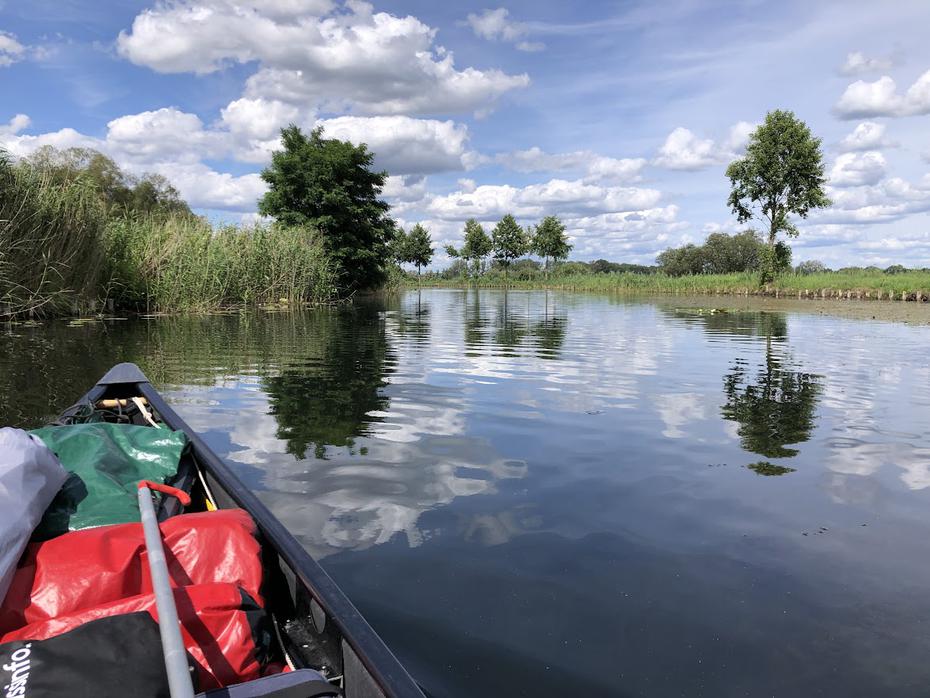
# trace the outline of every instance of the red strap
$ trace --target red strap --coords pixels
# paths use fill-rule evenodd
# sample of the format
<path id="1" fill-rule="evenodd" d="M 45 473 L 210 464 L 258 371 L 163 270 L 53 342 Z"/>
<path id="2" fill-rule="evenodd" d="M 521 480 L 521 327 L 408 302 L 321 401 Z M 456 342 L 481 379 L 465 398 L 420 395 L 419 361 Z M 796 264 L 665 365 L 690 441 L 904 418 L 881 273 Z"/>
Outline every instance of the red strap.
<path id="1" fill-rule="evenodd" d="M 177 498 L 183 506 L 188 506 L 191 502 L 190 496 L 184 491 L 180 489 L 166 485 L 146 480 L 142 480 L 138 484 L 139 489 L 146 487 L 152 490 L 161 492 L 167 495 L 173 496 Z"/>

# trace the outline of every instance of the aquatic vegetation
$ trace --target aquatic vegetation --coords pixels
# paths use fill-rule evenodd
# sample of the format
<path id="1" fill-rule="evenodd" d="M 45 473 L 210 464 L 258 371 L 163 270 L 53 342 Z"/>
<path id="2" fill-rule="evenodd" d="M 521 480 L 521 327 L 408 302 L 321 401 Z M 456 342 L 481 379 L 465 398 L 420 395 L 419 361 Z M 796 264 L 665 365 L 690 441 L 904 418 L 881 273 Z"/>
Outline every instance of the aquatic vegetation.
<path id="1" fill-rule="evenodd" d="M 223 307 L 256 304 L 320 302 L 331 299 L 336 293 L 336 268 L 317 233 L 307 227 L 267 225 L 247 227 L 227 226 L 216 229 L 201 218 L 184 216 L 127 218 L 113 220 L 105 229 L 106 278 L 105 294 L 119 306 L 152 312 L 168 312 L 182 310 L 206 310 Z"/>
<path id="2" fill-rule="evenodd" d="M 767 461 L 758 461 L 745 466 L 760 476 L 781 476 L 793 472 L 797 469 L 786 466 L 777 465 Z"/>
<path id="3" fill-rule="evenodd" d="M 16 313 L 25 316 L 84 310 L 95 293 L 102 268 L 101 237 L 106 218 L 103 205 L 88 182 L 79 179 L 61 187 L 49 172 L 34 168 L 16 166 L 10 157 L 0 150 L 0 316 Z"/>

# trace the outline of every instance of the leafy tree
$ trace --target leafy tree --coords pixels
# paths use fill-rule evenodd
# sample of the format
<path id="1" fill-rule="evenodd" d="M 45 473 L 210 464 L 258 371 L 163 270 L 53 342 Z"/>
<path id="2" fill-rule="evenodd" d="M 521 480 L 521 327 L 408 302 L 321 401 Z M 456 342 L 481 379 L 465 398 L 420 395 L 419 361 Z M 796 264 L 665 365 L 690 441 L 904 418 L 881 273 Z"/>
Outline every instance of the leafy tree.
<path id="1" fill-rule="evenodd" d="M 657 261 L 660 271 L 670 276 L 677 276 L 692 275 L 704 273 L 706 264 L 704 248 L 689 244 L 679 248 L 670 248 L 658 255 Z"/>
<path id="2" fill-rule="evenodd" d="M 724 233 L 712 233 L 706 238 L 703 248 L 706 272 L 718 274 L 751 271 L 758 269 L 763 255 L 764 244 L 754 230 L 749 230 L 732 236 Z"/>
<path id="3" fill-rule="evenodd" d="M 433 255 L 434 251 L 429 231 L 420 224 L 418 222 L 406 237 L 406 250 L 405 261 L 415 265 L 419 276 L 421 267 L 429 265 Z"/>
<path id="4" fill-rule="evenodd" d="M 273 153 L 271 165 L 262 171 L 261 176 L 270 188 L 259 201 L 259 212 L 289 225 L 307 225 L 317 228 L 323 235 L 329 250 L 341 268 L 342 281 L 347 291 L 373 287 L 383 279 L 385 265 L 391 253 L 389 246 L 395 234 L 395 222 L 388 215 L 389 205 L 379 198 L 388 173 L 371 171 L 373 155 L 364 144 L 356 146 L 349 142 L 324 138 L 322 128 L 317 128 L 306 135 L 293 123 L 281 131 L 283 149 Z"/>
<path id="5" fill-rule="evenodd" d="M 469 262 L 473 262 L 473 267 L 476 274 L 483 271 L 484 259 L 492 252 L 492 242 L 476 219 L 470 218 L 465 222 L 464 241 L 460 250 L 451 245 L 445 245 L 445 251 L 450 257 L 463 260 L 466 267 L 466 277 Z"/>
<path id="6" fill-rule="evenodd" d="M 457 258 L 446 268 L 440 273 L 441 278 L 446 279 L 457 279 L 467 277 L 468 273 L 468 265 L 463 259 Z"/>
<path id="7" fill-rule="evenodd" d="M 587 264 L 589 272 L 598 273 L 622 273 L 651 274 L 656 272 L 656 267 L 626 263 L 617 263 L 602 259 L 597 259 Z"/>
<path id="8" fill-rule="evenodd" d="M 817 273 L 821 273 L 827 271 L 827 267 L 821 262 L 817 260 L 807 260 L 800 263 L 796 268 L 796 272 L 801 275 L 809 275 Z"/>
<path id="9" fill-rule="evenodd" d="M 507 272 L 513 274 L 517 278 L 523 280 L 531 280 L 536 278 L 539 274 L 542 265 L 539 261 L 528 258 L 517 259 L 509 268 Z"/>
<path id="10" fill-rule="evenodd" d="M 557 216 L 546 216 L 536 228 L 532 240 L 532 252 L 545 259 L 545 268 L 548 274 L 550 259 L 557 261 L 567 258 L 573 246 L 568 241 L 565 231 L 565 226 Z"/>
<path id="11" fill-rule="evenodd" d="M 529 241 L 524 229 L 519 226 L 511 214 L 506 214 L 495 227 L 492 233 L 492 245 L 494 257 L 504 269 L 506 278 L 508 268 L 513 261 L 526 253 L 529 248 Z"/>
<path id="12" fill-rule="evenodd" d="M 753 271 L 759 268 L 767 252 L 767 247 L 753 230 L 748 230 L 738 234 L 713 233 L 708 236 L 703 245 L 699 246 L 691 244 L 678 248 L 671 248 L 660 254 L 657 259 L 661 271 L 671 276 L 708 273 L 718 274 Z M 790 249 L 787 255 L 790 263 Z"/>
<path id="13" fill-rule="evenodd" d="M 897 265 L 892 265 L 886 268 L 884 271 L 885 274 L 893 275 L 908 272 L 907 268 L 899 264 L 895 264 Z"/>
<path id="14" fill-rule="evenodd" d="M 390 244 L 390 254 L 392 259 L 399 265 L 407 262 L 409 255 L 409 237 L 403 228 L 397 228 Z"/>
<path id="15" fill-rule="evenodd" d="M 492 252 L 492 241 L 478 221 L 473 218 L 469 218 L 465 223 L 463 251 L 463 257 L 467 260 L 473 260 L 477 271 L 483 271 L 484 263 L 485 258 Z"/>
<path id="16" fill-rule="evenodd" d="M 763 124 L 752 134 L 744 157 L 731 163 L 725 172 L 732 185 L 728 204 L 741 223 L 749 221 L 755 214 L 767 224 L 768 253 L 763 258 L 761 281 L 766 283 L 774 279 L 779 263 L 785 260 L 784 250 L 775 250 L 779 233 L 784 233 L 789 237 L 797 237 L 798 231 L 788 218 L 793 214 L 805 219 L 811 210 L 828 206 L 832 204 L 824 190 L 825 178 L 820 139 L 813 136 L 807 126 L 790 111 L 777 110 L 768 113 Z"/>
<path id="17" fill-rule="evenodd" d="M 177 189 L 164 176 L 157 174 L 147 173 L 136 179 L 130 193 L 129 199 L 125 204 L 128 211 L 147 212 L 166 212 L 191 213 L 188 205 L 181 197 Z"/>

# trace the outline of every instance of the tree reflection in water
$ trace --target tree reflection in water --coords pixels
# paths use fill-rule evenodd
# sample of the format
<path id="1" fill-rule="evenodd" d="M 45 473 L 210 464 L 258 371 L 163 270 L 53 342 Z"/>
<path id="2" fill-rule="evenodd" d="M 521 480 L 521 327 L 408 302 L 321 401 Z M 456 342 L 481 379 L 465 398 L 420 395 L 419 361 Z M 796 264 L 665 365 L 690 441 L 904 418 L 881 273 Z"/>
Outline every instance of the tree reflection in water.
<path id="1" fill-rule="evenodd" d="M 493 318 L 483 311 L 481 291 L 467 292 L 465 314 L 464 341 L 468 358 L 480 355 L 484 349 L 498 350 L 498 356 L 514 358 L 529 354 L 525 350 L 529 341 L 537 357 L 544 359 L 559 359 L 567 334 L 568 322 L 564 312 L 557 311 L 547 290 L 542 307 L 532 302 L 539 299 L 527 293 L 513 294 L 507 291 L 494 294 L 497 301 Z M 493 328 L 489 336 L 488 329 Z"/>
<path id="2" fill-rule="evenodd" d="M 746 361 L 738 359 L 731 370 L 724 377 L 724 392 L 727 400 L 722 409 L 722 417 L 740 424 L 737 432 L 744 449 L 769 458 L 788 458 L 798 454 L 798 450 L 786 446 L 805 442 L 810 438 L 821 388 L 818 376 L 790 369 L 774 347 L 787 339 L 787 326 L 784 316 L 763 312 L 759 315 L 758 334 L 766 340 L 764 363 L 752 378 Z M 772 467 L 751 468 L 757 473 L 767 475 L 781 475 L 793 470 L 789 468 L 767 464 Z"/>
<path id="3" fill-rule="evenodd" d="M 356 437 L 366 433 L 366 426 L 381 419 L 371 414 L 387 410 L 389 399 L 379 391 L 386 383 L 386 375 L 393 371 L 396 361 L 387 340 L 383 315 L 373 306 L 357 304 L 351 309 L 343 309 L 338 312 L 314 314 L 320 325 L 308 337 L 303 359 L 283 368 L 279 374 L 263 379 L 263 388 L 268 395 L 272 413 L 278 422 L 277 436 L 287 442 L 287 451 L 301 459 L 311 447 L 316 458 L 326 458 L 328 446 L 354 448 Z"/>
<path id="4" fill-rule="evenodd" d="M 429 303 L 423 301 L 422 291 L 418 289 L 415 296 L 411 294 L 397 301 L 393 316 L 395 321 L 392 327 L 392 331 L 402 337 L 409 338 L 417 344 L 427 344 L 430 337 L 430 316 L 431 308 Z"/>
<path id="5" fill-rule="evenodd" d="M 814 423 L 821 387 L 819 376 L 791 369 L 790 355 L 787 350 L 788 326 L 785 314 L 770 312 L 747 312 L 700 308 L 675 308 L 664 312 L 689 324 L 700 324 L 709 335 L 753 337 L 765 341 L 764 362 L 754 372 L 746 358 L 737 358 L 723 380 L 726 401 L 721 411 L 723 417 L 738 424 L 737 432 L 743 449 L 768 458 L 788 458 L 798 455 L 798 449 L 788 447 L 809 440 Z M 746 467 L 761 475 L 776 476 L 794 472 L 795 468 L 759 461 Z"/>
<path id="6" fill-rule="evenodd" d="M 503 350 L 502 356 L 518 356 L 516 349 L 522 344 L 523 340 L 529 333 L 529 309 L 527 305 L 525 316 L 521 317 L 517 315 L 518 310 L 514 307 L 516 299 L 512 298 L 510 293 L 506 290 L 501 294 L 497 312 L 497 322 L 494 334 L 494 345 Z"/>

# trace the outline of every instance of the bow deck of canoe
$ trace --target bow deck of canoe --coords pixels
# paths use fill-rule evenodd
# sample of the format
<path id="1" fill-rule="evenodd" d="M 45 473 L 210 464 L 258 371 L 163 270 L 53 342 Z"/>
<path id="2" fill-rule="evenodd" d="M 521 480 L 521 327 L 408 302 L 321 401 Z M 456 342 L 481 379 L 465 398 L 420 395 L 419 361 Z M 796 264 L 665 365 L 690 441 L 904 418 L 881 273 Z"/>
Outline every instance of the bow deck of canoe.
<path id="1" fill-rule="evenodd" d="M 0 658 L 5 696 L 11 698 L 57 694 L 167 696 L 169 681 L 158 633 L 168 616 L 158 598 L 152 548 L 146 548 L 136 495 L 138 482 L 149 481 L 152 489 L 179 495 L 157 494 L 150 529 L 161 536 L 173 598 L 194 690 L 209 696 L 278 696 L 290 698 L 331 695 L 359 698 L 424 697 L 419 687 L 329 576 L 230 469 L 170 407 L 133 363 L 116 365 L 56 422 L 22 437 L 55 454 L 63 471 L 36 523 L 26 532 L 20 556 L 0 586 Z M 0 478 L 0 502 L 11 493 Z M 28 492 L 28 472 L 16 480 Z"/>

